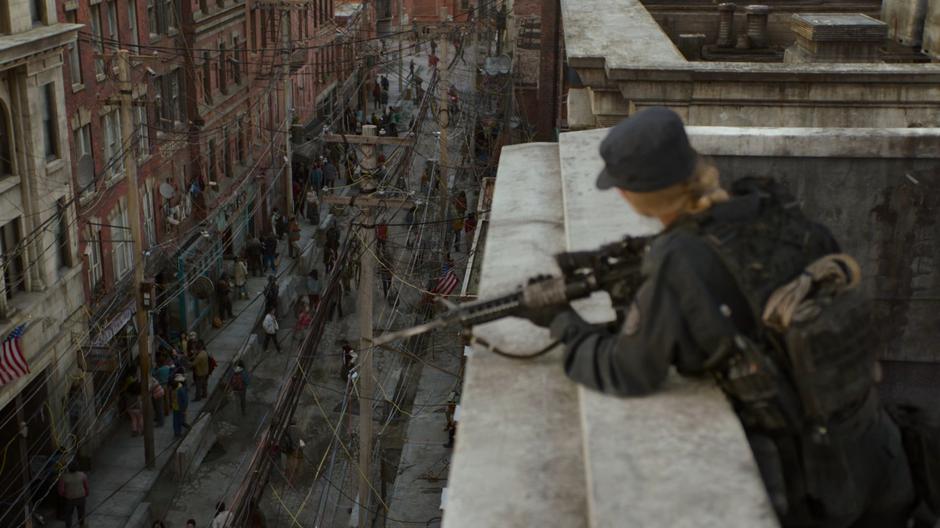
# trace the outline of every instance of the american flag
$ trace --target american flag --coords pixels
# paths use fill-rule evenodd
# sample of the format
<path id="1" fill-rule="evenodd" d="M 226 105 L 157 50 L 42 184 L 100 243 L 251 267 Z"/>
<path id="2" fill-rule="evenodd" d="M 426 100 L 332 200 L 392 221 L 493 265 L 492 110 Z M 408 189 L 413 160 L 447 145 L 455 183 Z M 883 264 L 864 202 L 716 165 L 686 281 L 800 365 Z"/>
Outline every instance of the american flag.
<path id="1" fill-rule="evenodd" d="M 459 284 L 459 280 L 453 269 L 447 269 L 446 273 L 439 279 L 437 283 L 431 291 L 434 294 L 444 296 L 450 295 L 455 290 Z"/>
<path id="2" fill-rule="evenodd" d="M 21 338 L 25 330 L 25 325 L 19 325 L 2 341 L 2 351 L 0 351 L 0 387 L 30 373 L 29 367 L 22 352 L 21 343 Z"/>

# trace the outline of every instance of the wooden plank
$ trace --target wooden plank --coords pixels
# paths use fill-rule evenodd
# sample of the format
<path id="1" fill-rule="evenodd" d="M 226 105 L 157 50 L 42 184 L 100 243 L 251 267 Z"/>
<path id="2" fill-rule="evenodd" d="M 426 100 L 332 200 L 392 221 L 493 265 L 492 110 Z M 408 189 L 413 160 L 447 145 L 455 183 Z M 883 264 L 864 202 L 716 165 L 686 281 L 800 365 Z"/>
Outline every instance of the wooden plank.
<path id="1" fill-rule="evenodd" d="M 328 134 L 323 136 L 324 141 L 331 143 L 366 144 L 373 145 L 379 144 L 384 145 L 410 145 L 415 141 L 413 136 L 401 138 L 397 137 L 379 136 L 344 135 L 334 134 Z"/>
<path id="2" fill-rule="evenodd" d="M 413 205 L 413 201 L 409 198 L 391 197 L 359 196 L 348 197 L 340 196 L 326 196 L 321 198 L 321 202 L 330 205 L 354 205 L 362 207 L 376 207 L 380 206 L 391 207 L 403 207 Z"/>

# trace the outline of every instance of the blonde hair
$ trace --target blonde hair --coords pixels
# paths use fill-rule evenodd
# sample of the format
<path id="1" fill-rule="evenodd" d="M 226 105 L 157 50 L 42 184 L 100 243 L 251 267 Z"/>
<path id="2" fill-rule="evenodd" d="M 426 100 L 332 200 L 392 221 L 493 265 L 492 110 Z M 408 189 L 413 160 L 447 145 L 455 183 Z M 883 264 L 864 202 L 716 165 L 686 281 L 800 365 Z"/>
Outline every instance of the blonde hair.
<path id="1" fill-rule="evenodd" d="M 718 169 L 704 158 L 699 157 L 692 175 L 687 179 L 679 183 L 657 191 L 640 193 L 623 191 L 637 212 L 647 216 L 678 216 L 697 213 L 708 209 L 717 203 L 726 202 L 729 198 L 728 193 L 720 186 Z"/>

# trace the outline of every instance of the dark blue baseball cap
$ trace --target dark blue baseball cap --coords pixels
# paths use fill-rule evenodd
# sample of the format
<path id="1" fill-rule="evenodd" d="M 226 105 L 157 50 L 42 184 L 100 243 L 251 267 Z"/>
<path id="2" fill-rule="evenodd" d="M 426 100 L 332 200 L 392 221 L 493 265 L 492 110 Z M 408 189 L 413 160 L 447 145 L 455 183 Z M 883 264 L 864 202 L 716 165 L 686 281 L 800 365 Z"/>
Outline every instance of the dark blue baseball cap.
<path id="1" fill-rule="evenodd" d="M 600 153 L 605 163 L 605 167 L 598 177 L 596 184 L 599 189 L 608 189 L 614 187 L 633 192 L 650 192 L 660 190 L 685 180 L 692 175 L 698 160 L 698 154 L 690 145 L 683 122 L 675 112 L 665 107 L 650 107 L 634 114 L 611 128 L 600 147 Z"/>

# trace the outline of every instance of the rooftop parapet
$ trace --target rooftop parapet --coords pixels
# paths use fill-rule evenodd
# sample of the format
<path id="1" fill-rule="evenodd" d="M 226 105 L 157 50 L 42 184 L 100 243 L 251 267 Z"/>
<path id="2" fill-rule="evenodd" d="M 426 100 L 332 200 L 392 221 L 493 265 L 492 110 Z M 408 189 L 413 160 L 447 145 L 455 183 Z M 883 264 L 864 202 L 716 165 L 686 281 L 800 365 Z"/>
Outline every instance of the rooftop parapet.
<path id="1" fill-rule="evenodd" d="M 571 128 L 589 128 L 610 126 L 631 113 L 648 106 L 663 105 L 676 109 L 690 125 L 895 128 L 940 126 L 940 64 L 918 63 L 811 63 L 687 61 L 640 0 L 561 0 L 567 61 L 577 72 L 585 87 L 570 93 L 569 101 L 582 106 L 587 112 L 568 114 Z M 719 9 L 712 5 L 717 29 Z M 780 15 L 771 4 L 771 18 Z"/>

